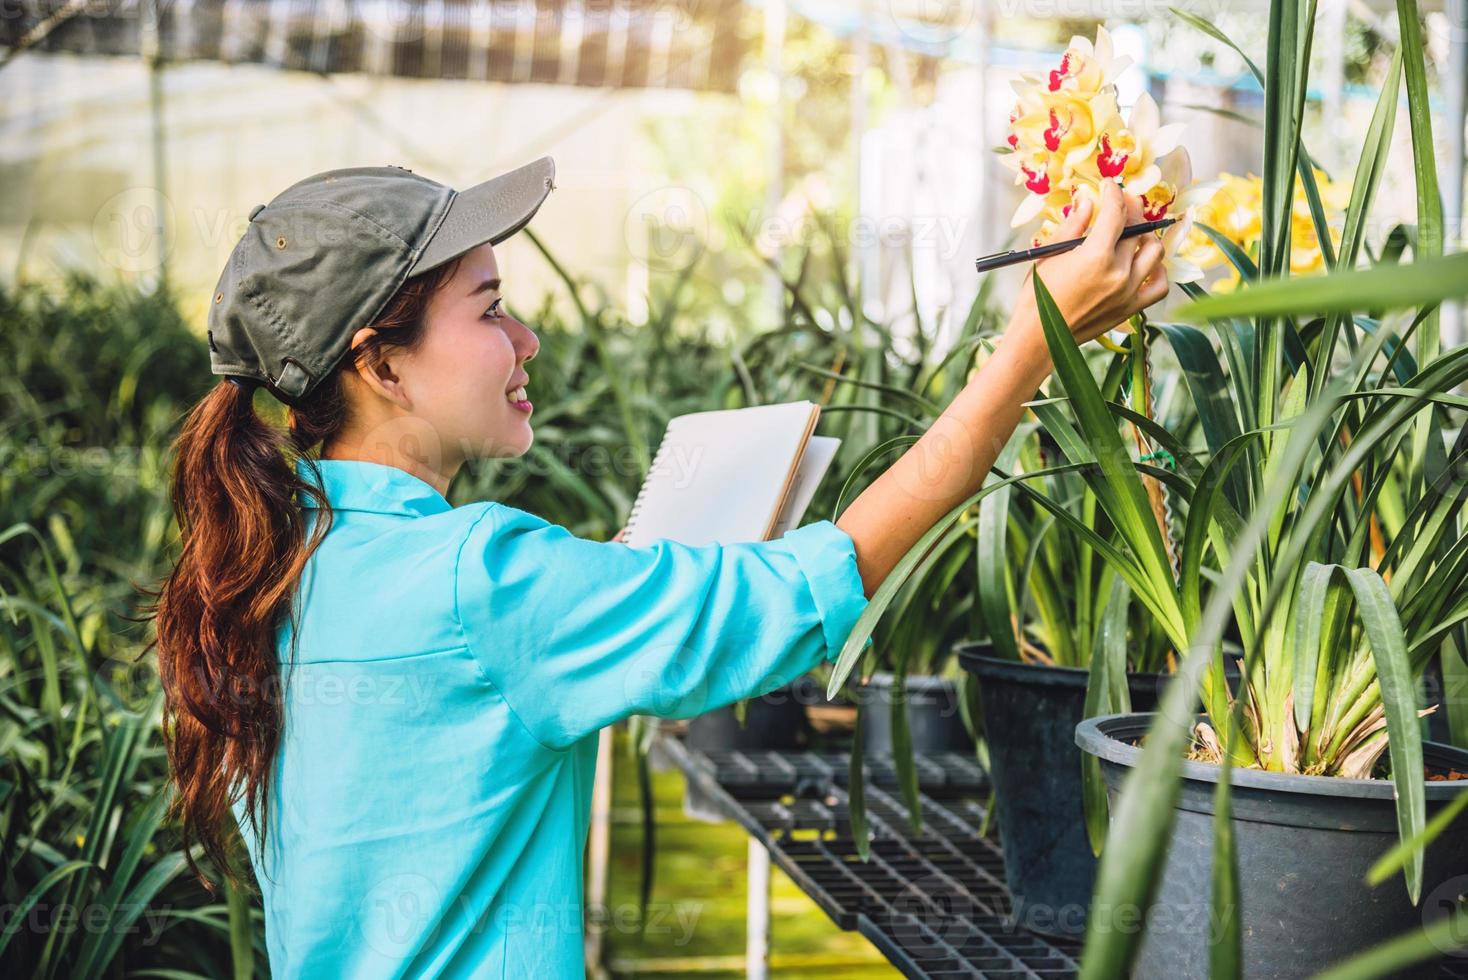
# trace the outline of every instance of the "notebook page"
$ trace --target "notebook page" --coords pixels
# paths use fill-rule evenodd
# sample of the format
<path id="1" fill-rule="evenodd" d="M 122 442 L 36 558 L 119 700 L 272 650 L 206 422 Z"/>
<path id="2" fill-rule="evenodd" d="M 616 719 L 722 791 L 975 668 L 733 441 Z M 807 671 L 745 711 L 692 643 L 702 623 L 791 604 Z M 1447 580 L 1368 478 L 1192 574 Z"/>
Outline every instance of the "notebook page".
<path id="1" fill-rule="evenodd" d="M 793 481 L 799 456 L 819 415 L 819 408 L 809 401 L 695 413 L 672 419 L 626 525 L 625 543 L 638 548 L 664 538 L 692 545 L 759 541 L 767 538 Z"/>
<path id="2" fill-rule="evenodd" d="M 811 436 L 800 461 L 790 493 L 770 538 L 779 538 L 799 524 L 810 504 L 841 443 L 839 438 L 832 437 Z"/>

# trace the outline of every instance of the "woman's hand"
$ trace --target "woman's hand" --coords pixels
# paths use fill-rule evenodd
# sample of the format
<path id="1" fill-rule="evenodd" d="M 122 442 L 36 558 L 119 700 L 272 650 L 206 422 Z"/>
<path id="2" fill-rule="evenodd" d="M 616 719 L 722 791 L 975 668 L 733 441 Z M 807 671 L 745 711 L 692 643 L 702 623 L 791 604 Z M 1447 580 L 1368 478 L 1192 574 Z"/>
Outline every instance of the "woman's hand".
<path id="1" fill-rule="evenodd" d="M 1094 339 L 1167 295 L 1169 284 L 1162 261 L 1164 252 L 1160 238 L 1151 234 L 1120 240 L 1119 235 L 1125 226 L 1143 221 L 1141 198 L 1124 192 L 1114 181 L 1103 181 L 1099 204 L 1088 193 L 1080 196 L 1063 223 L 1058 226 L 1049 240 L 1063 241 L 1086 236 L 1083 244 L 1069 251 L 1037 262 L 1030 273 L 1038 272 L 1079 344 Z M 1046 349 L 1035 303 L 1033 284 L 1026 278 L 1005 336 Z M 1096 215 L 1094 226 L 1086 233 L 1093 211 Z"/>

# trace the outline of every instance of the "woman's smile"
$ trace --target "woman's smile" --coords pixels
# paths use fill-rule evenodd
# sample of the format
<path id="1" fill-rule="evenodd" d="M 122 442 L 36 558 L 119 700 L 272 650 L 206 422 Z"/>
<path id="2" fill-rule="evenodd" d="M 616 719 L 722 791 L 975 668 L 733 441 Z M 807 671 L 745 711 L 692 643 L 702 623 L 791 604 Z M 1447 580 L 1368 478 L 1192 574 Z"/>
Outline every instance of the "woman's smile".
<path id="1" fill-rule="evenodd" d="M 528 399 L 526 389 L 529 380 L 528 376 L 507 392 L 507 399 L 513 407 L 528 414 L 533 411 L 533 405 Z"/>

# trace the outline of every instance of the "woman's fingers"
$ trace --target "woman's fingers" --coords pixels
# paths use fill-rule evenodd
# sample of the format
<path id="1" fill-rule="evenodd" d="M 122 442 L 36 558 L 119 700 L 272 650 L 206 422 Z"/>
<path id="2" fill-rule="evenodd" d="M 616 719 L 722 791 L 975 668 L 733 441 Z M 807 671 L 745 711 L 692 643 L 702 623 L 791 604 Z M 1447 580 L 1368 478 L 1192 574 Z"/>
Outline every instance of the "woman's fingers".
<path id="1" fill-rule="evenodd" d="M 1141 223 L 1143 216 L 1141 196 L 1122 192 L 1124 203 L 1123 212 L 1125 225 L 1132 225 Z M 1141 241 L 1136 238 L 1127 238 L 1118 240 L 1115 249 L 1115 258 L 1130 268 Z"/>
<path id="2" fill-rule="evenodd" d="M 1148 235 L 1138 254 L 1132 270 L 1132 281 L 1138 309 L 1144 309 L 1166 297 L 1170 287 L 1165 262 L 1165 248 L 1159 238 Z"/>
<path id="3" fill-rule="evenodd" d="M 1159 302 L 1166 297 L 1170 289 L 1170 285 L 1165 268 L 1159 265 L 1155 272 L 1145 281 L 1139 289 L 1137 294 L 1140 306 L 1144 308 Z"/>
<path id="4" fill-rule="evenodd" d="M 1142 222 L 1143 216 L 1143 205 L 1141 196 L 1128 193 L 1124 193 L 1124 197 L 1126 202 L 1127 220 L 1127 224 L 1137 224 Z"/>
<path id="5" fill-rule="evenodd" d="M 1070 240 L 1084 236 L 1094 210 L 1094 201 L 1090 195 L 1082 194 L 1074 199 L 1071 209 L 1057 229 L 1054 241 Z"/>
<path id="6" fill-rule="evenodd" d="M 1112 180 L 1101 181 L 1096 194 L 1076 193 L 1074 207 L 1046 238 L 1050 241 L 1072 240 L 1085 234 L 1082 246 L 1038 262 L 1032 269 L 1044 278 L 1074 334 L 1080 341 L 1090 339 L 1165 296 L 1169 288 L 1163 263 L 1164 247 L 1156 235 L 1135 236 L 1124 240 L 1120 236 L 1126 226 L 1144 221 L 1142 198 L 1127 193 Z"/>
<path id="7" fill-rule="evenodd" d="M 1131 283 L 1133 288 L 1139 290 L 1144 281 L 1153 275 L 1161 265 L 1165 250 L 1160 239 L 1150 234 L 1144 237 L 1131 262 Z"/>
<path id="8" fill-rule="evenodd" d="M 1101 183 L 1101 198 L 1098 204 L 1095 222 L 1087 239 L 1088 246 L 1103 254 L 1113 252 L 1117 245 L 1119 235 L 1125 225 L 1126 204 L 1122 190 L 1114 181 L 1104 179 Z"/>

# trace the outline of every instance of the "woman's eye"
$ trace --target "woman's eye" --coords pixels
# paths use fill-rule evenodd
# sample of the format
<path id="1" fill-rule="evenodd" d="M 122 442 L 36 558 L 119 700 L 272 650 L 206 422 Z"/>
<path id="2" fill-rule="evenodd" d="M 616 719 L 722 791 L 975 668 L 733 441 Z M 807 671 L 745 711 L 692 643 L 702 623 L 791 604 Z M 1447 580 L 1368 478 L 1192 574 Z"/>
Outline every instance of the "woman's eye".
<path id="1" fill-rule="evenodd" d="M 486 311 L 484 316 L 491 318 L 497 318 L 502 315 L 501 306 L 504 299 L 500 298 L 494 301 Z"/>

